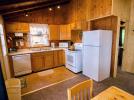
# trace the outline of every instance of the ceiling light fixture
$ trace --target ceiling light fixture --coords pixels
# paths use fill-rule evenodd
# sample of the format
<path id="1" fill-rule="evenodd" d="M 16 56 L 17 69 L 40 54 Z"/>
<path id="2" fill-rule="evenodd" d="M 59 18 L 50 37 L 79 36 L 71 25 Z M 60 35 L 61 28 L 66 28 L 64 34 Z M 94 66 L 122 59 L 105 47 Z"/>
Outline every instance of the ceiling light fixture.
<path id="1" fill-rule="evenodd" d="M 28 14 L 24 15 L 27 17 L 28 17 Z"/>
<path id="2" fill-rule="evenodd" d="M 49 8 L 49 11 L 52 11 L 52 8 Z"/>
<path id="3" fill-rule="evenodd" d="M 27 12 L 26 11 L 25 15 L 27 18 L 29 16 Z"/>
<path id="4" fill-rule="evenodd" d="M 60 9 L 62 7 L 59 5 L 58 4 L 57 9 Z"/>

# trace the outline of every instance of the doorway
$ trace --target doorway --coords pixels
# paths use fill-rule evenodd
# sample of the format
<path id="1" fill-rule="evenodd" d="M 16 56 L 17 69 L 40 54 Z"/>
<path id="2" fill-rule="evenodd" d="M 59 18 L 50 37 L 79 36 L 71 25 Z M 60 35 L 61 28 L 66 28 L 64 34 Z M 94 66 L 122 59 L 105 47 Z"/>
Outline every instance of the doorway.
<path id="1" fill-rule="evenodd" d="M 125 33 L 125 26 L 121 26 L 120 29 L 119 42 L 119 47 L 118 51 L 119 49 L 118 54 L 118 66 L 120 69 L 122 65 L 123 53 L 124 49 L 124 45 Z"/>

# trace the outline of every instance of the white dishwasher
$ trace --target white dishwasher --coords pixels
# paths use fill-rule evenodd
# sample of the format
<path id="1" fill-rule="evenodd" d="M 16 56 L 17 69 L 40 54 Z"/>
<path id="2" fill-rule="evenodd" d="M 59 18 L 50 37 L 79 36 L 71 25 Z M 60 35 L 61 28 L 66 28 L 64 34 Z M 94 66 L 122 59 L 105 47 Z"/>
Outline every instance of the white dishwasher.
<path id="1" fill-rule="evenodd" d="M 21 54 L 23 55 L 18 55 L 12 56 L 13 61 L 14 75 L 17 76 L 24 75 L 32 72 L 31 63 L 31 55 L 29 54 Z"/>

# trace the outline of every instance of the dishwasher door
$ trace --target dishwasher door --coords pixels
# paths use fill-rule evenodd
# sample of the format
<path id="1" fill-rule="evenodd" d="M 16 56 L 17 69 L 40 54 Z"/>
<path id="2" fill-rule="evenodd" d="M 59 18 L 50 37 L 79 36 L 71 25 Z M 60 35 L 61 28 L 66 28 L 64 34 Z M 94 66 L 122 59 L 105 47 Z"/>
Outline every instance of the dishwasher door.
<path id="1" fill-rule="evenodd" d="M 32 72 L 31 65 L 31 55 L 29 54 L 21 54 L 23 55 L 18 55 L 12 56 L 13 61 L 14 75 L 17 76 L 24 75 Z"/>

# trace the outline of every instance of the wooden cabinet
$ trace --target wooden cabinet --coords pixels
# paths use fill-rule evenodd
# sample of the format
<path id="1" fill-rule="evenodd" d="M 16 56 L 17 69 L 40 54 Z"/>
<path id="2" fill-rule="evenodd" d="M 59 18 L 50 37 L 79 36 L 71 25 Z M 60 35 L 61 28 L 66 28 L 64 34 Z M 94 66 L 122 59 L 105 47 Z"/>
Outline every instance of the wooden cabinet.
<path id="1" fill-rule="evenodd" d="M 71 31 L 74 30 L 83 30 L 81 31 L 86 30 L 88 30 L 88 22 L 85 20 L 80 20 L 82 21 L 77 21 L 74 23 L 62 25 L 49 25 L 50 35 L 50 40 L 71 40 L 72 39 L 71 35 Z"/>
<path id="2" fill-rule="evenodd" d="M 49 25 L 49 33 L 50 31 L 49 38 L 51 40 L 60 40 L 60 31 L 59 27 L 60 29 L 59 25 Z"/>
<path id="3" fill-rule="evenodd" d="M 45 69 L 53 68 L 54 66 L 54 52 L 52 51 L 47 52 L 43 53 L 46 55 L 44 55 L 45 59 L 44 57 L 45 66 Z"/>
<path id="4" fill-rule="evenodd" d="M 70 26 L 70 30 L 75 30 L 76 28 L 75 22 L 73 23 L 71 23 Z"/>
<path id="5" fill-rule="evenodd" d="M 82 41 L 82 30 L 72 30 L 71 37 L 71 41 L 75 43 L 81 43 Z"/>
<path id="6" fill-rule="evenodd" d="M 65 54 L 63 50 L 56 50 L 58 51 L 54 51 L 54 64 L 55 68 L 56 66 L 60 66 L 65 65 Z"/>
<path id="7" fill-rule="evenodd" d="M 50 36 L 49 39 L 52 40 L 71 40 L 71 28 L 70 24 L 65 24 L 67 25 L 49 25 Z"/>
<path id="8" fill-rule="evenodd" d="M 60 25 L 60 40 L 67 40 L 66 35 L 67 30 L 66 29 L 66 25 Z"/>
<path id="9" fill-rule="evenodd" d="M 32 71 L 35 72 L 36 72 L 52 68 L 59 66 L 65 65 L 65 55 L 64 50 L 56 50 L 54 51 L 49 51 L 34 53 L 31 54 L 31 61 Z M 13 78 L 14 76 L 13 63 L 12 56 L 9 56 L 9 59 L 11 74 Z"/>
<path id="10" fill-rule="evenodd" d="M 71 29 L 70 24 L 66 24 L 68 25 L 60 25 L 60 40 L 71 40 Z"/>
<path id="11" fill-rule="evenodd" d="M 35 53 L 31 54 L 31 60 L 32 68 L 33 72 L 41 71 L 42 70 L 52 68 L 54 67 L 54 56 L 53 51 L 48 51 L 50 52 L 45 52 Z"/>
<path id="12" fill-rule="evenodd" d="M 71 40 L 71 28 L 70 24 L 67 24 L 66 27 L 66 31 L 67 29 L 66 34 L 66 38 L 69 40 Z"/>
<path id="13" fill-rule="evenodd" d="M 59 50 L 55 51 L 54 52 L 54 67 L 59 66 Z"/>
<path id="14" fill-rule="evenodd" d="M 45 52 L 35 53 L 31 54 L 31 60 L 32 68 L 33 72 L 37 72 L 43 70 L 53 68 L 59 66 L 65 65 L 65 55 L 63 50 L 58 50 L 56 51 L 49 51 Z"/>
<path id="15" fill-rule="evenodd" d="M 40 71 L 44 69 L 45 69 L 44 64 L 44 58 L 42 54 L 43 53 L 34 53 L 30 55 L 32 56 L 31 57 L 32 71 L 35 72 Z"/>
<path id="16" fill-rule="evenodd" d="M 6 32 L 7 33 L 13 33 L 17 32 L 28 33 L 30 32 L 29 25 L 28 23 L 24 23 L 14 22 L 9 22 L 5 24 Z"/>
<path id="17" fill-rule="evenodd" d="M 63 50 L 59 50 L 59 66 L 64 65 L 65 65 L 65 52 Z"/>

